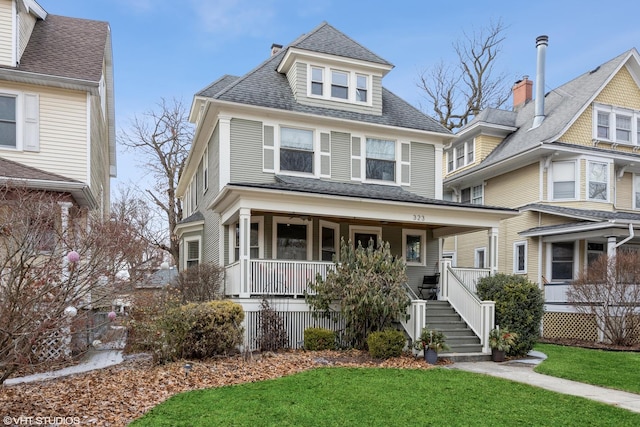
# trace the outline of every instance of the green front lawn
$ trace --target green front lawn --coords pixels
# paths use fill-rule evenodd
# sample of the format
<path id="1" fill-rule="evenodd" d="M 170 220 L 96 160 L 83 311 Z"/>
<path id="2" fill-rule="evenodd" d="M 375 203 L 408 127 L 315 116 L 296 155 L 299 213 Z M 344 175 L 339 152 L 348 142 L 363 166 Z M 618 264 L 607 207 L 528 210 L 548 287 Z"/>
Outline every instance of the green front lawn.
<path id="1" fill-rule="evenodd" d="M 559 394 L 527 385 L 478 374 L 441 368 L 422 370 L 379 368 L 320 368 L 279 379 L 184 393 L 173 397 L 150 411 L 147 415 L 131 424 L 135 426 L 392 426 L 509 426 L 513 425 L 540 426 L 558 425 L 573 426 L 640 426 L 640 414 L 577 397 Z"/>
<path id="2" fill-rule="evenodd" d="M 548 358 L 534 369 L 539 373 L 599 386 L 627 391 L 640 394 L 640 352 L 628 352 L 597 350 L 575 347 L 545 344 L 536 344 L 535 349 L 546 354 Z"/>

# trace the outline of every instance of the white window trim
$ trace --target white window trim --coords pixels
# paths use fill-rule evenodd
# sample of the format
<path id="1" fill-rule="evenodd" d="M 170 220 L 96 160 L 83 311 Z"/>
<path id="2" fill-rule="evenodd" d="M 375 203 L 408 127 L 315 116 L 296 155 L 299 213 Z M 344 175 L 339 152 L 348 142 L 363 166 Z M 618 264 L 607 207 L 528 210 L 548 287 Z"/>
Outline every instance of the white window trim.
<path id="1" fill-rule="evenodd" d="M 0 150 L 5 151 L 23 151 L 23 138 L 24 116 L 23 112 L 24 108 L 23 99 L 23 93 L 18 91 L 10 90 L 2 88 L 4 89 L 0 89 L 0 96 L 15 97 L 15 106 L 16 110 L 15 114 L 16 126 L 16 146 L 14 147 L 0 146 Z"/>
<path id="2" fill-rule="evenodd" d="M 284 175 L 304 177 L 312 177 L 319 178 L 321 165 L 320 162 L 320 131 L 317 129 L 303 127 L 284 123 L 274 126 L 274 169 L 275 173 Z M 308 131 L 312 131 L 313 151 L 313 158 L 312 173 L 284 170 L 280 169 L 281 137 L 281 129 L 284 128 Z"/>
<path id="3" fill-rule="evenodd" d="M 209 170 L 209 165 L 208 146 L 206 146 L 204 151 L 203 158 L 203 170 L 202 174 L 203 186 L 203 194 L 205 194 L 208 189 L 209 185 L 208 181 L 209 177 L 208 168 Z"/>
<path id="4" fill-rule="evenodd" d="M 585 174 L 586 184 L 585 193 L 585 198 L 590 201 L 603 203 L 607 203 L 610 201 L 611 185 L 611 163 L 607 161 L 595 160 L 587 160 L 586 172 Z M 595 163 L 604 164 L 606 167 L 606 199 L 594 199 L 589 197 L 590 192 L 589 187 L 591 181 L 590 178 L 590 164 Z"/>
<path id="5" fill-rule="evenodd" d="M 287 224 L 306 225 L 306 235 L 307 241 L 306 256 L 306 260 L 312 260 L 313 236 L 313 224 L 311 220 L 304 220 L 300 218 L 294 218 L 277 216 L 273 217 L 272 234 L 272 259 L 277 259 L 277 224 Z"/>
<path id="6" fill-rule="evenodd" d="M 307 64 L 307 96 L 310 98 L 330 100 L 336 102 L 347 103 L 357 105 L 372 106 L 373 90 L 373 74 L 359 71 L 354 71 L 317 64 Z M 348 84 L 348 94 L 347 99 L 331 97 L 332 75 L 333 71 L 339 72 L 347 74 Z M 312 94 L 312 68 L 323 69 L 323 95 L 318 95 Z M 367 78 L 367 102 L 362 102 L 357 100 L 356 92 L 357 88 L 357 76 L 363 76 Z"/>
<path id="7" fill-rule="evenodd" d="M 340 257 L 340 224 L 323 220 L 319 220 L 319 224 L 318 233 L 319 231 L 318 240 L 318 259 L 321 260 L 322 256 L 322 228 L 326 228 L 333 229 L 335 233 L 334 249 L 337 259 L 341 258 Z"/>
<path id="8" fill-rule="evenodd" d="M 426 230 L 408 229 L 402 229 L 402 256 L 404 261 L 407 266 L 426 266 Z M 406 249 L 407 243 L 407 236 L 420 236 L 420 262 L 408 262 Z"/>
<path id="9" fill-rule="evenodd" d="M 566 283 L 567 280 L 572 280 L 578 276 L 579 272 L 579 248 L 580 246 L 577 241 L 573 241 L 574 250 L 573 253 L 573 268 L 572 279 L 562 279 L 554 280 L 552 276 L 552 264 L 553 260 L 552 247 L 553 243 L 561 243 L 564 241 L 560 241 L 556 242 L 547 242 L 545 250 L 546 250 L 546 276 L 550 283 Z M 571 241 L 567 241 L 568 244 Z"/>
<path id="10" fill-rule="evenodd" d="M 456 251 L 443 251 L 442 256 L 443 259 L 451 259 L 451 265 L 452 267 L 456 267 L 457 265 L 457 255 Z"/>
<path id="11" fill-rule="evenodd" d="M 184 241 L 184 245 L 183 252 L 184 256 L 183 269 L 186 271 L 189 260 L 188 255 L 188 247 L 190 242 L 198 241 L 198 265 L 202 264 L 202 241 L 201 236 L 193 236 L 191 237 L 185 237 L 183 241 Z"/>
<path id="12" fill-rule="evenodd" d="M 361 135 L 352 134 L 352 136 L 360 137 L 361 145 L 360 149 L 361 154 L 360 158 L 361 166 L 361 182 L 381 185 L 400 186 L 402 185 L 401 181 L 402 177 L 402 165 L 407 164 L 406 162 L 402 162 L 402 144 L 410 144 L 406 141 L 403 141 L 393 138 L 383 136 Z M 377 139 L 395 142 L 395 179 L 391 181 L 371 179 L 367 178 L 366 173 L 366 165 L 367 155 L 366 151 L 367 145 L 367 139 Z M 409 168 L 411 167 L 411 160 L 408 162 Z M 411 158 L 411 150 L 410 152 L 410 160 Z M 409 177 L 411 173 L 411 169 L 410 170 Z"/>
<path id="13" fill-rule="evenodd" d="M 466 167 L 474 163 L 476 158 L 475 139 L 474 137 L 463 142 L 457 144 L 450 149 L 446 150 L 446 161 L 447 173 L 449 173 Z M 463 152 L 462 165 L 458 165 L 457 163 L 459 151 L 461 148 Z M 473 147 L 473 159 L 468 159 L 469 147 Z M 449 170 L 449 164 L 452 159 L 452 168 L 453 169 Z"/>
<path id="14" fill-rule="evenodd" d="M 513 245 L 513 274 L 526 274 L 528 270 L 528 260 L 527 262 L 528 254 L 528 248 L 527 241 L 516 241 Z M 524 267 L 522 270 L 518 269 L 518 247 L 522 247 L 520 246 L 524 247 Z"/>
<path id="15" fill-rule="evenodd" d="M 486 247 L 479 247 L 474 249 L 474 268 L 486 268 L 487 262 L 487 254 Z M 483 257 L 484 265 L 480 266 L 479 263 L 478 255 L 481 251 L 484 255 Z"/>
<path id="16" fill-rule="evenodd" d="M 251 220 L 250 223 L 258 223 L 258 237 L 259 259 L 264 259 L 264 217 L 260 216 L 251 216 Z M 232 262 L 238 261 L 235 257 L 235 253 L 236 245 L 235 247 L 236 237 L 236 227 L 238 222 L 231 224 L 230 228 L 229 253 L 229 263 L 234 263 Z"/>
<path id="17" fill-rule="evenodd" d="M 548 200 L 556 201 L 573 200 L 578 200 L 579 196 L 578 192 L 580 188 L 580 162 L 576 159 L 569 159 L 567 160 L 559 160 L 551 162 L 551 173 L 548 173 L 548 183 L 547 188 L 548 196 Z M 574 163 L 574 196 L 571 198 L 554 198 L 554 190 L 553 167 L 555 163 L 570 163 L 570 162 Z"/>
<path id="18" fill-rule="evenodd" d="M 355 233 L 361 233 L 376 234 L 378 237 L 378 243 L 382 242 L 382 227 L 372 226 L 350 225 L 349 228 L 349 237 L 351 244 L 355 244 Z M 363 244 L 363 248 L 367 246 L 368 242 L 365 244 Z"/>
<path id="19" fill-rule="evenodd" d="M 592 129 L 592 136 L 594 141 L 603 141 L 611 143 L 614 145 L 622 144 L 620 145 L 635 146 L 640 145 L 640 141 L 638 139 L 638 121 L 640 118 L 640 111 L 608 105 L 596 103 L 593 104 Z M 630 141 L 629 142 L 617 140 L 617 134 L 616 115 L 623 115 L 631 117 Z M 598 126 L 597 122 L 598 112 L 603 112 L 609 114 L 609 138 L 604 138 L 598 137 L 597 130 Z"/>

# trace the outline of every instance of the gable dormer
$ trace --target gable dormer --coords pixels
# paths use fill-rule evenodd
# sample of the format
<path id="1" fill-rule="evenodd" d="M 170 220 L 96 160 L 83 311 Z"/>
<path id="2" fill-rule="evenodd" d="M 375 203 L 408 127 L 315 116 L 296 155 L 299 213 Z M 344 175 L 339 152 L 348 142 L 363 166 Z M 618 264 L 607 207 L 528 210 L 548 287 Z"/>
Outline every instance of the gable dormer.
<path id="1" fill-rule="evenodd" d="M 37 19 L 45 19 L 47 14 L 42 7 L 33 0 L 0 0 L 0 36 L 0 65 L 12 67 L 16 67 L 20 63 L 20 59 L 25 50 Z"/>
<path id="2" fill-rule="evenodd" d="M 278 66 L 277 71 L 286 75 L 296 100 L 300 104 L 378 115 L 382 115 L 382 79 L 394 66 L 371 52 L 329 25 L 325 23 L 313 31 L 302 37 L 287 48 Z"/>

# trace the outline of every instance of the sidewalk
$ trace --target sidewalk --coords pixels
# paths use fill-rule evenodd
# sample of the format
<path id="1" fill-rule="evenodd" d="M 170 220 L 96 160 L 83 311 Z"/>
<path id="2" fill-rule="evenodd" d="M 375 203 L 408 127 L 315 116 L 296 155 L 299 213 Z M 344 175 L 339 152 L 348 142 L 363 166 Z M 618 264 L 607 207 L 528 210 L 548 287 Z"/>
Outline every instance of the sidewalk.
<path id="1" fill-rule="evenodd" d="M 640 394 L 637 394 L 605 388 L 536 373 L 532 369 L 545 358 L 542 354 L 533 352 L 530 358 L 499 363 L 490 361 L 474 362 L 461 362 L 450 365 L 450 369 L 458 369 L 471 372 L 485 374 L 527 384 L 560 393 L 582 397 L 640 413 Z"/>

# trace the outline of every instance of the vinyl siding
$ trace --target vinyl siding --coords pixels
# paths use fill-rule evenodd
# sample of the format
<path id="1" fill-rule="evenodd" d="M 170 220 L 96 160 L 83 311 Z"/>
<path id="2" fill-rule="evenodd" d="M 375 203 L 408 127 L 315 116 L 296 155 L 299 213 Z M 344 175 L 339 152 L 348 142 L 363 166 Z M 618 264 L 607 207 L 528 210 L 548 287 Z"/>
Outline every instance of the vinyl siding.
<path id="1" fill-rule="evenodd" d="M 424 197 L 435 198 L 435 184 L 436 180 L 435 173 L 435 149 L 434 145 L 412 142 L 411 144 L 411 184 L 408 188 L 410 191 Z"/>
<path id="2" fill-rule="evenodd" d="M 90 103 L 91 107 L 90 114 L 90 172 L 91 176 L 90 187 L 94 196 L 105 213 L 109 213 L 110 203 L 109 146 L 108 141 L 108 133 L 102 110 L 100 97 L 96 96 L 90 96 Z"/>
<path id="3" fill-rule="evenodd" d="M 503 139 L 499 137 L 492 136 L 486 135 L 479 135 L 475 137 L 475 144 L 474 151 L 475 155 L 474 162 L 471 164 L 476 164 L 483 160 L 501 143 Z"/>
<path id="4" fill-rule="evenodd" d="M 538 200 L 539 198 L 539 164 L 535 163 L 513 171 L 487 180 L 484 189 L 484 205 L 501 206 L 512 208 L 516 208 Z"/>
<path id="5" fill-rule="evenodd" d="M 24 12 L 20 12 L 18 21 L 19 25 L 19 31 L 18 62 L 25 50 L 34 27 L 36 22 L 36 18 L 32 15 Z"/>
<path id="6" fill-rule="evenodd" d="M 23 92 L 39 94 L 40 114 L 39 120 L 40 146 L 40 152 L 24 152 L 12 150 L 0 150 L 0 155 L 5 158 L 81 181 L 87 183 L 89 179 L 87 170 L 88 162 L 88 143 L 87 96 L 85 92 L 1 82 L 0 88 Z"/>
<path id="7" fill-rule="evenodd" d="M 621 179 L 616 182 L 616 198 L 615 202 L 618 209 L 629 210 L 634 209 L 633 202 L 634 197 L 633 178 L 634 175 L 631 173 L 625 173 Z"/>
<path id="8" fill-rule="evenodd" d="M 220 179 L 219 176 L 219 165 L 220 161 L 219 154 L 219 127 L 216 126 L 211 137 L 210 141 L 208 142 L 209 154 L 209 186 L 208 193 L 213 195 L 214 198 L 218 193 Z"/>
<path id="9" fill-rule="evenodd" d="M 314 106 L 350 111 L 359 113 L 381 115 L 382 113 L 382 78 L 379 76 L 372 76 L 372 90 L 370 94 L 372 101 L 372 106 L 328 99 L 323 99 L 307 96 L 307 87 L 308 64 L 297 62 L 289 72 L 287 77 L 292 88 L 295 97 L 300 104 Z M 330 90 L 330 77 L 325 74 L 324 90 Z"/>
<path id="10" fill-rule="evenodd" d="M 350 145 L 351 137 L 349 133 L 339 132 L 331 132 L 331 179 L 336 181 L 349 182 L 351 181 L 350 173 L 351 167 L 351 156 Z"/>
<path id="11" fill-rule="evenodd" d="M 230 153 L 231 175 L 231 182 L 273 182 L 275 176 L 271 173 L 264 173 L 262 162 L 262 130 L 263 124 L 259 121 L 255 121 L 235 118 L 231 120 L 231 149 Z"/>
<path id="12" fill-rule="evenodd" d="M 8 0 L 0 0 L 0 65 L 9 66 L 14 66 L 12 59 L 13 50 L 12 41 L 13 40 L 12 33 L 13 32 L 12 1 Z"/>

